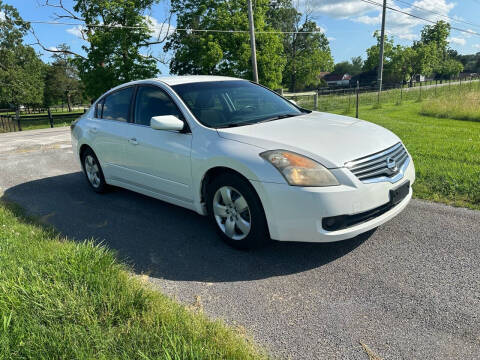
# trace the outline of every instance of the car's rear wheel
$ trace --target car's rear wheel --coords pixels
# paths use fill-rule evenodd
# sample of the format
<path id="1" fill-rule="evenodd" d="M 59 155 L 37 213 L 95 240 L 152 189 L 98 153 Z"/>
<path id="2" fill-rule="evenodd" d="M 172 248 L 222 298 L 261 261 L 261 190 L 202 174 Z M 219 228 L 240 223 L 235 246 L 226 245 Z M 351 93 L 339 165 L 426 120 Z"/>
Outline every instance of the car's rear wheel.
<path id="1" fill-rule="evenodd" d="M 261 246 L 270 240 L 266 219 L 261 202 L 252 186 L 245 180 L 237 176 L 230 174 L 224 174 L 214 179 L 209 185 L 207 189 L 207 205 L 209 216 L 221 238 L 228 244 L 236 248 L 245 249 Z"/>
<path id="2" fill-rule="evenodd" d="M 94 152 L 90 149 L 86 149 L 82 154 L 82 166 L 88 182 L 91 187 L 95 192 L 102 193 L 107 190 L 107 185 L 99 162 Z"/>

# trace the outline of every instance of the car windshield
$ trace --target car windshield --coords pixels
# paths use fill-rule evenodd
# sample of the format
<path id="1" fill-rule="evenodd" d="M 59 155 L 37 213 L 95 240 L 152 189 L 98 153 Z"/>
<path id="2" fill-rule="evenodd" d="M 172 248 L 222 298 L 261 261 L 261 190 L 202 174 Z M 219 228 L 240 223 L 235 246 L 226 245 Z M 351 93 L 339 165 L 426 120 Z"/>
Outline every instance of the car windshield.
<path id="1" fill-rule="evenodd" d="M 233 80 L 231 81 L 216 81 L 181 84 L 172 87 L 182 99 L 196 117 L 203 125 L 214 128 L 240 126 L 275 120 L 300 115 L 304 112 L 272 91 L 260 86 L 244 80 Z"/>

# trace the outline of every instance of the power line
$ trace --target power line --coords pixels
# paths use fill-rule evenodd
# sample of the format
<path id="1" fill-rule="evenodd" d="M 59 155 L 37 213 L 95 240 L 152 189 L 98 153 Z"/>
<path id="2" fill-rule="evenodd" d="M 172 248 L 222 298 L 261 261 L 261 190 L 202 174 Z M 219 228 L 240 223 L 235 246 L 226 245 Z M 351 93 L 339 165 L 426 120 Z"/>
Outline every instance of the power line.
<path id="1" fill-rule="evenodd" d="M 421 11 L 428 12 L 442 17 L 458 23 L 462 23 L 473 26 L 480 27 L 480 25 L 459 19 L 453 18 L 449 16 L 433 10 L 426 9 L 424 8 L 411 3 L 403 0 L 394 0 L 396 1 L 412 7 L 417 9 Z"/>
<path id="2" fill-rule="evenodd" d="M 107 28 L 130 29 L 145 29 L 153 31 L 156 30 L 171 32 L 181 31 L 188 32 L 201 32 L 224 33 L 249 33 L 249 30 L 227 30 L 205 29 L 176 28 L 170 28 L 166 29 L 160 28 L 153 28 L 142 26 L 129 26 L 117 25 L 95 24 L 71 23 L 65 22 L 47 21 L 34 20 L 30 21 L 25 21 L 32 24 L 62 25 L 73 26 L 79 26 L 87 28 Z M 269 31 L 255 31 L 256 34 L 324 34 L 326 33 L 320 30 L 316 31 L 280 31 L 273 30 Z"/>
<path id="3" fill-rule="evenodd" d="M 407 12 L 405 11 L 400 10 L 387 5 L 387 9 L 406 15 L 429 23 L 436 24 L 436 22 Z M 472 35 L 480 36 L 480 33 L 476 32 L 473 31 L 451 26 L 451 29 L 454 30 Z M 360 1 L 373 5 L 380 7 L 383 7 L 383 5 L 371 0 L 360 0 Z"/>

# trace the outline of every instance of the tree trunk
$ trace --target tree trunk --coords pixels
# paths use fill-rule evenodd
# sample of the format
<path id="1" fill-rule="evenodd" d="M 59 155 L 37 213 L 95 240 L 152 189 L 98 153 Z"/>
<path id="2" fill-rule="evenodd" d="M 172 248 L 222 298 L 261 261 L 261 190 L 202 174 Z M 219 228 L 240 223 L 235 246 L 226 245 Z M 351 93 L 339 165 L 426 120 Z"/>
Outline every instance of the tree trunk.
<path id="1" fill-rule="evenodd" d="M 68 108 L 68 112 L 71 112 L 72 111 L 71 96 L 70 91 L 67 91 L 66 94 L 66 100 Z"/>

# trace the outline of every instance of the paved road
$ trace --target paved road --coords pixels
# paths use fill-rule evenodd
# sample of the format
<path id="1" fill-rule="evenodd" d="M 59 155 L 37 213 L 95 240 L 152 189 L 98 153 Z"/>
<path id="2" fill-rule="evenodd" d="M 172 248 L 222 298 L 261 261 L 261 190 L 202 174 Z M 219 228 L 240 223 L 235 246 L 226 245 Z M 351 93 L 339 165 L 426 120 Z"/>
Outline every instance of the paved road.
<path id="1" fill-rule="evenodd" d="M 212 228 L 199 216 L 192 212 L 124 190 L 116 189 L 105 195 L 97 195 L 89 190 L 77 164 L 72 159 L 71 148 L 62 148 L 67 135 L 65 130 L 34 132 L 0 135 L 0 184 L 5 198 L 17 202 L 46 222 L 55 225 L 62 233 L 79 240 L 92 237 L 105 243 L 131 264 L 137 273 L 148 274 L 159 289 L 187 304 L 201 303 L 206 313 L 243 327 L 259 342 L 281 357 L 296 359 L 369 359 L 359 343 L 364 343 L 379 357 L 387 359 L 480 359 L 480 213 L 421 201 L 413 201 L 401 215 L 372 234 L 345 242 L 327 245 L 313 244 L 275 243 L 264 249 L 252 252 L 240 252 L 229 248 L 218 240 Z"/>

